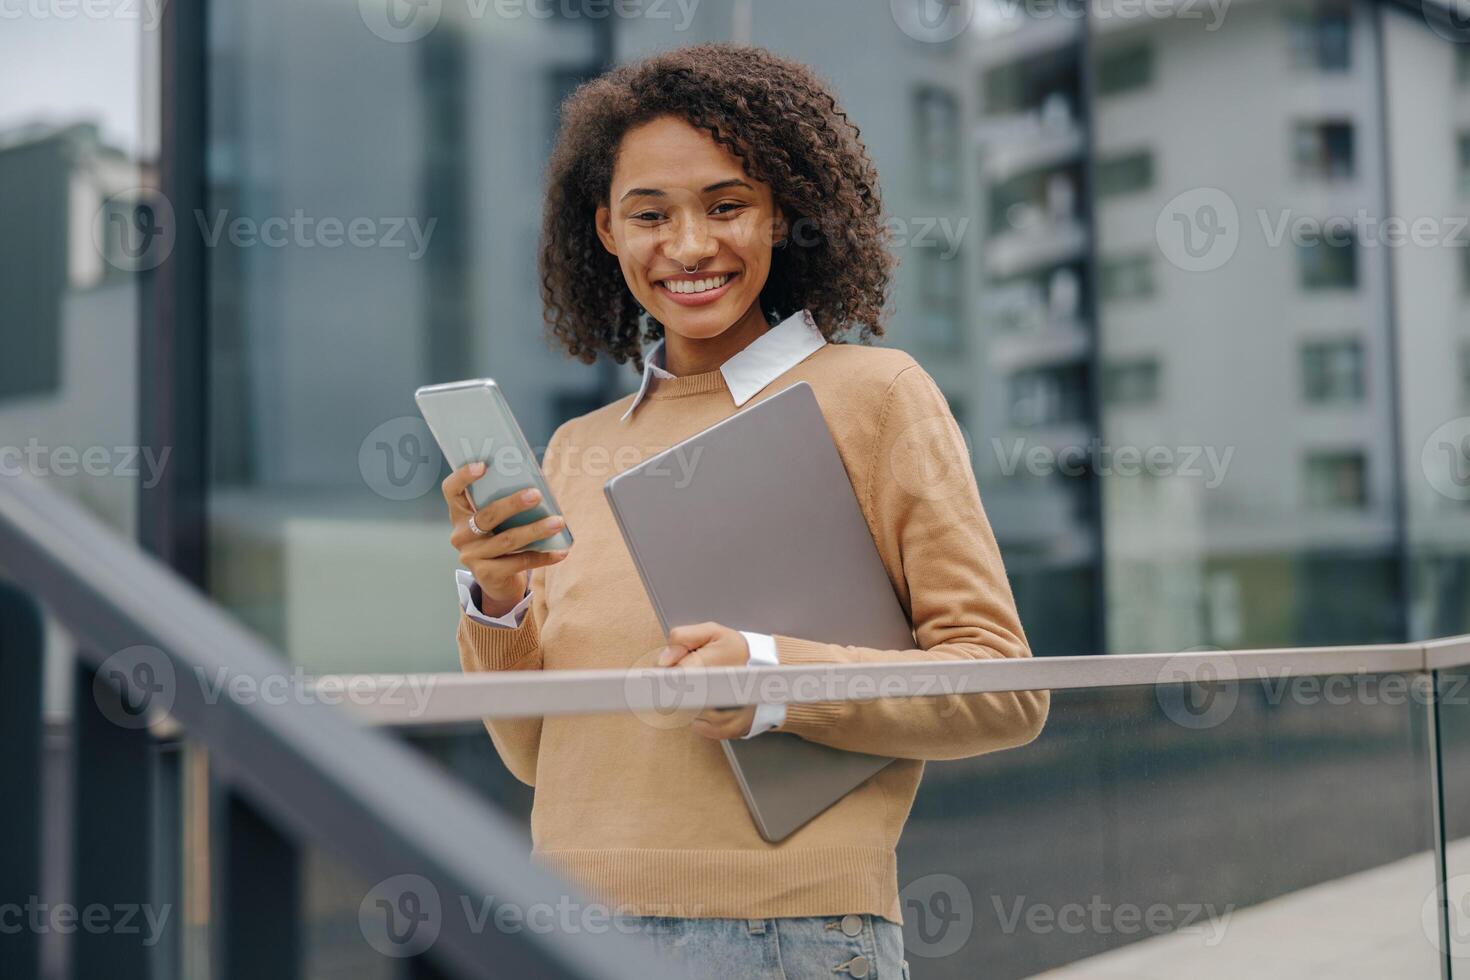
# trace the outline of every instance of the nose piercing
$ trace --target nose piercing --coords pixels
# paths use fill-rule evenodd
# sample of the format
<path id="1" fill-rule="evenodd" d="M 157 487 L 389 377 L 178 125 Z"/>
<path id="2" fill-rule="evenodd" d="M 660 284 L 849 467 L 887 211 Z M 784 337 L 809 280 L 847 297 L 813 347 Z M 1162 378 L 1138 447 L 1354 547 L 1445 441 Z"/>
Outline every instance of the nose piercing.
<path id="1" fill-rule="evenodd" d="M 692 274 L 696 272 L 698 268 L 698 263 L 694 266 L 684 266 L 683 271 L 687 274 Z"/>

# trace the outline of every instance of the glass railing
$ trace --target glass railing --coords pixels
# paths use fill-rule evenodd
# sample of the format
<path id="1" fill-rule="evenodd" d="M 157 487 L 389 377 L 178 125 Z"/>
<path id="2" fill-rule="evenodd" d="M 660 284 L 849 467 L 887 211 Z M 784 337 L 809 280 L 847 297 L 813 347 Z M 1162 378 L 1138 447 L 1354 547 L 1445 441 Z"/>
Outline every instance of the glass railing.
<path id="1" fill-rule="evenodd" d="M 503 769 L 480 723 L 483 718 L 638 712 L 747 703 L 1028 690 L 1052 691 L 1050 718 L 1040 737 L 1021 748 L 928 766 L 898 851 L 906 955 L 913 978 L 1072 976 L 1449 976 L 1470 948 L 1470 760 L 1470 636 L 1427 643 L 963 662 L 699 670 L 696 705 L 668 670 L 301 676 L 59 496 L 0 486 L 0 566 L 68 623 L 81 645 L 71 735 L 76 784 L 67 818 L 75 844 L 69 900 L 176 910 L 142 956 L 139 936 L 68 934 L 61 959 L 76 976 L 105 961 L 112 976 L 251 976 L 380 977 L 497 975 L 515 963 L 541 976 L 656 976 L 615 930 L 499 928 L 503 909 L 557 908 L 581 893 L 528 860 L 530 791 Z M 7 785 L 20 787 L 4 818 L 34 841 L 56 832 L 39 826 L 39 767 L 22 764 L 39 745 L 22 704 L 39 675 L 39 632 L 26 626 L 22 594 L 11 586 L 0 649 L 7 709 Z M 45 895 L 39 871 L 10 856 L 0 868 L 6 893 Z"/>

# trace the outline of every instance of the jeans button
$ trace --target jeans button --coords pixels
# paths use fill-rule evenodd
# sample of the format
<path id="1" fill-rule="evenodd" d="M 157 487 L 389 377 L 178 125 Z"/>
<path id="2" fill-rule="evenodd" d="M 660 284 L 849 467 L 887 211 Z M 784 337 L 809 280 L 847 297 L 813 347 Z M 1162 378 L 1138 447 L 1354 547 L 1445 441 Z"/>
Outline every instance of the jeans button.
<path id="1" fill-rule="evenodd" d="M 846 964 L 847 969 L 851 977 L 855 978 L 855 980 L 861 980 L 867 976 L 869 972 L 869 961 L 865 956 L 860 955 L 855 957 Z"/>
<path id="2" fill-rule="evenodd" d="M 843 917 L 841 921 L 841 928 L 843 933 L 849 937 L 856 937 L 861 933 L 863 925 L 862 919 L 859 915 L 853 914 L 848 914 Z"/>

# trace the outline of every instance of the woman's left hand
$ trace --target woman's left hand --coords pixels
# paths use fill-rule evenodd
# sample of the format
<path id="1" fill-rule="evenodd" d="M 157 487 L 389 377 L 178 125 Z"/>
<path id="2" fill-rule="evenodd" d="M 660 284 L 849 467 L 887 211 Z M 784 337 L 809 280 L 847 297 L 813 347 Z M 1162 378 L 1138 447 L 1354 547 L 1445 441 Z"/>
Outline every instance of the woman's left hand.
<path id="1" fill-rule="evenodd" d="M 673 628 L 669 633 L 667 645 L 660 655 L 658 666 L 706 667 L 745 666 L 749 661 L 749 648 L 744 636 L 738 631 L 713 622 Z M 743 737 L 749 732 L 755 716 L 755 705 L 741 707 L 705 709 L 696 716 L 691 727 L 697 734 L 717 740 Z"/>

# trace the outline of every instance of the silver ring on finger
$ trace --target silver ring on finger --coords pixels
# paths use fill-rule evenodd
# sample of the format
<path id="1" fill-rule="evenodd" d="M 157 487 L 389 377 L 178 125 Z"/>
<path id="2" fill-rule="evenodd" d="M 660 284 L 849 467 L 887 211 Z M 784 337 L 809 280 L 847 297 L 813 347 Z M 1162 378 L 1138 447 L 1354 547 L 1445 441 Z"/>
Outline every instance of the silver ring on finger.
<path id="1" fill-rule="evenodd" d="M 475 515 L 471 514 L 467 521 L 467 526 L 470 531 L 477 536 L 485 536 L 491 532 L 481 529 L 477 524 L 475 520 Z"/>

